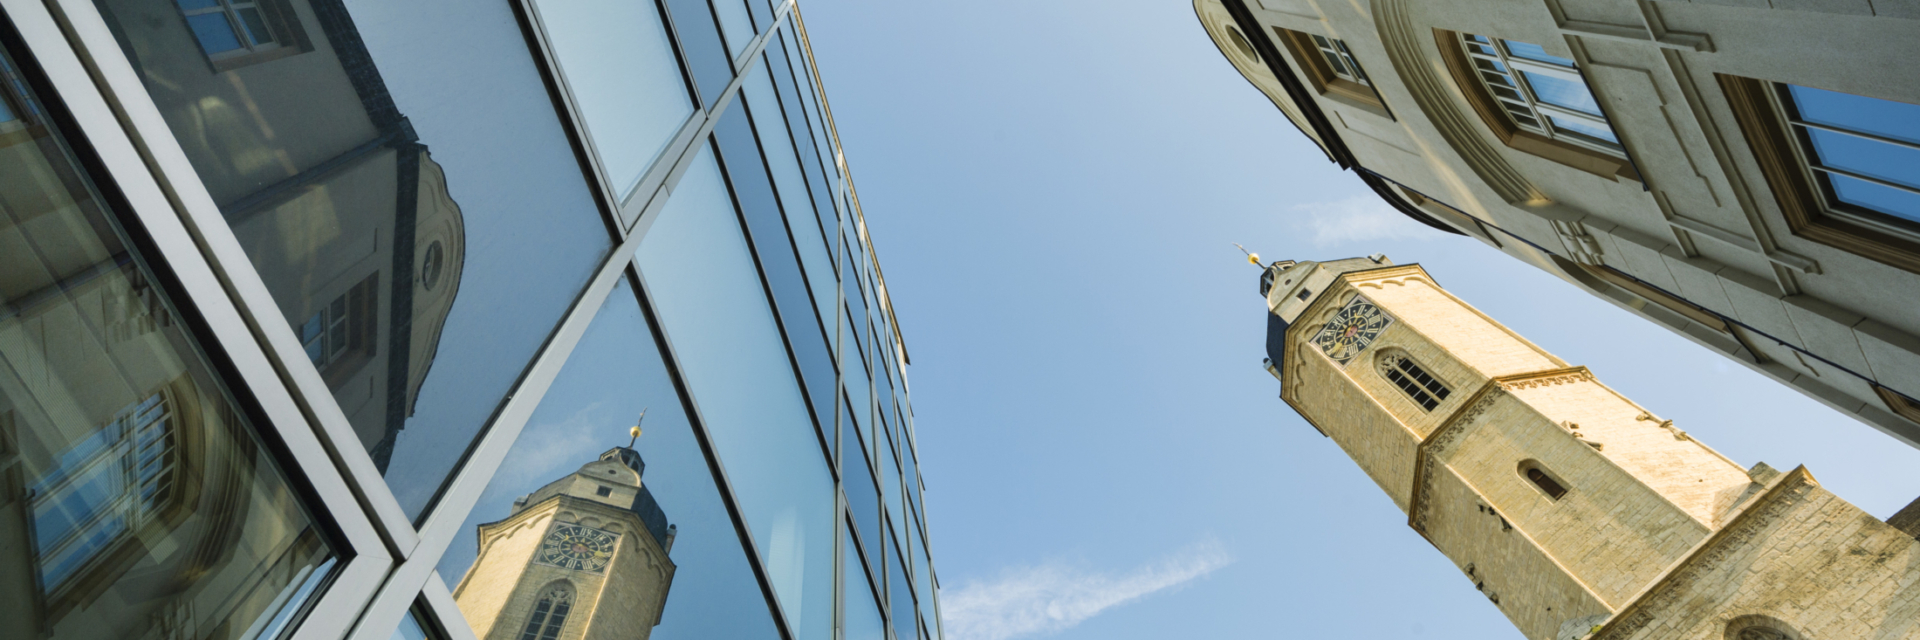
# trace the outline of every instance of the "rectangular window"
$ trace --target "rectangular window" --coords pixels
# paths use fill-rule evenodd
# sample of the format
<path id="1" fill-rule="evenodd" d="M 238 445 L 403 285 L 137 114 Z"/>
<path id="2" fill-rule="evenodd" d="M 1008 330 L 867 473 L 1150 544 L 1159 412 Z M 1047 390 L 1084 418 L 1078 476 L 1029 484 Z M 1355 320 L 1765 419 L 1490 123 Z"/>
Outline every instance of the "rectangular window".
<path id="1" fill-rule="evenodd" d="M 1573 60 L 1548 54 L 1538 45 L 1462 33 L 1459 42 L 1471 63 L 1478 82 L 1492 95 L 1507 116 L 1522 129 L 1553 139 L 1624 157 L 1624 151 L 1595 97 L 1588 89 Z"/>
<path id="2" fill-rule="evenodd" d="M 1398 356 L 1387 358 L 1383 370 L 1383 375 L 1425 411 L 1431 411 L 1450 395 L 1449 389 L 1408 357 Z"/>
<path id="3" fill-rule="evenodd" d="M 375 312 L 379 272 L 369 275 L 346 292 L 341 293 L 295 328 L 311 361 L 332 382 L 358 368 L 373 356 L 377 326 Z"/>
<path id="4" fill-rule="evenodd" d="M 1763 80 L 1722 75 L 1717 77 L 1747 142 L 1792 234 L 1912 272 L 1920 272 L 1920 105 Z"/>
<path id="5" fill-rule="evenodd" d="M 1344 41 L 1320 35 L 1276 28 L 1279 41 L 1285 45 L 1303 70 L 1309 82 L 1317 92 L 1338 102 L 1365 110 L 1387 118 L 1392 117 L 1357 59 Z"/>

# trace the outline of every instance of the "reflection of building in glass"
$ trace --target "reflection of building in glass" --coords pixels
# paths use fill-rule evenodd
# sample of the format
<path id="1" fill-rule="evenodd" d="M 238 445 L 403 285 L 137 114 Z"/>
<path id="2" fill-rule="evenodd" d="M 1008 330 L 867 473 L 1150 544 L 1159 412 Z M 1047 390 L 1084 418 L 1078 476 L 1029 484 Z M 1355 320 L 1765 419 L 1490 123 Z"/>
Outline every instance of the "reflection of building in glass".
<path id="1" fill-rule="evenodd" d="M 519 640 L 523 638 L 646 639 L 660 619 L 676 567 L 668 556 L 677 533 L 641 479 L 646 465 L 636 450 L 617 446 L 575 472 L 517 500 L 509 518 L 479 526 L 479 556 L 453 593 L 475 634 L 484 640 Z"/>
<path id="2" fill-rule="evenodd" d="M 1266 355 L 1286 402 L 1345 452 L 1408 514 L 1408 524 L 1457 565 L 1469 583 L 1532 640 L 1920 638 L 1914 615 L 1920 596 L 1911 588 L 1920 575 L 1920 499 L 1884 523 L 1824 489 L 1803 466 L 1783 473 L 1761 462 L 1746 469 L 1602 384 L 1584 367 L 1569 365 L 1446 292 L 1418 265 L 1397 266 L 1377 256 L 1323 262 L 1277 262 L 1268 269 L 1260 286 L 1269 306 Z"/>
<path id="3" fill-rule="evenodd" d="M 1368 4 L 1292 0 L 1192 0 L 1201 24 L 1227 60 L 1333 161 L 1356 172 L 1385 202 L 1426 225 L 1471 237 L 1798 390 L 1914 447 L 1920 442 L 1920 248 L 1920 88 L 1912 74 L 1886 74 L 1920 56 L 1911 18 L 1868 3 L 1545 2 L 1521 6 L 1484 0 L 1377 0 Z"/>
<path id="4" fill-rule="evenodd" d="M 259 3 L 205 3 L 205 9 L 181 11 L 167 3 L 111 0 L 103 4 L 162 114 L 180 135 L 178 140 L 306 350 L 382 471 L 432 364 L 442 328 L 459 287 L 466 243 L 461 211 L 448 192 L 445 177 L 396 105 L 338 0 L 281 0 Z"/>
<path id="5" fill-rule="evenodd" d="M 0 387 L 0 619 L 31 621 L 50 638 L 331 638 L 464 636 L 470 621 L 492 636 L 567 638 L 591 625 L 631 637 L 939 640 L 941 632 L 902 336 L 795 3 L 769 0 L 520 0 L 460 4 L 387 0 L 54 0 L 4 3 L 0 41 L 11 61 L 1 102 L 0 243 Z M 642 448 L 652 466 L 644 489 L 636 450 L 591 464 L 632 480 L 535 495 L 512 507 L 522 476 L 560 476 L 548 460 L 592 460 L 599 449 L 568 450 L 567 420 L 619 405 L 618 416 L 653 408 L 658 431 Z M 515 605 L 472 608 L 489 571 L 513 572 Z M 443 579 L 468 574 L 476 547 L 487 550 L 456 601 Z M 672 543 L 662 510 L 697 535 Z M 43 87 L 49 110 L 36 109 L 25 86 Z M 74 163 L 56 152 L 71 138 Z"/>
<path id="6" fill-rule="evenodd" d="M 0 616 L 8 637 L 113 638 L 228 638 L 258 620 L 262 629 L 290 595 L 331 564 L 329 545 L 309 523 L 287 484 L 198 354 L 199 343 L 183 329 L 172 302 L 135 250 L 128 246 L 107 206 L 71 159 L 62 132 L 24 85 L 9 57 L 0 55 L 0 171 Z"/>

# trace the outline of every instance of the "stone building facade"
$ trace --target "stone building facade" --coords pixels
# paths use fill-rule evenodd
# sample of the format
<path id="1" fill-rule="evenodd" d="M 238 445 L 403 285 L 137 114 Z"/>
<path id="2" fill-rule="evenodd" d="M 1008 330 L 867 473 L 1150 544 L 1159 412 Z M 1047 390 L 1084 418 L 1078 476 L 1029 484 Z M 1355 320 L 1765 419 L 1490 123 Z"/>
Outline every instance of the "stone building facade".
<path id="1" fill-rule="evenodd" d="M 1557 0 L 1523 3 L 1464 0 L 1333 2 L 1314 0 L 1194 0 L 1197 16 L 1224 56 L 1331 160 L 1354 172 L 1397 210 L 1438 229 L 1470 236 L 1772 377 L 1911 445 L 1920 446 L 1920 223 L 1920 107 L 1920 79 L 1896 71 L 1920 55 L 1920 8 L 1891 0 L 1800 2 Z"/>
<path id="2" fill-rule="evenodd" d="M 1327 262 L 1277 262 L 1262 277 L 1269 313 L 1268 368 L 1282 381 L 1282 399 L 1348 454 L 1408 516 L 1408 524 L 1448 558 L 1524 635 L 1535 640 L 1920 638 L 1920 500 L 1885 523 L 1823 489 L 1804 467 L 1781 473 L 1762 462 L 1745 468 L 1601 383 L 1588 369 L 1563 361 L 1443 290 L 1417 265 L 1397 266 L 1378 256 Z"/>
<path id="3" fill-rule="evenodd" d="M 622 447 L 609 450 L 593 462 L 517 501 L 512 515 L 501 521 L 479 525 L 479 556 L 454 591 L 454 597 L 477 637 L 486 640 L 517 640 L 526 636 L 546 640 L 645 640 L 659 622 L 676 567 L 668 555 L 676 533 L 642 482 L 644 463 L 633 449 Z"/>

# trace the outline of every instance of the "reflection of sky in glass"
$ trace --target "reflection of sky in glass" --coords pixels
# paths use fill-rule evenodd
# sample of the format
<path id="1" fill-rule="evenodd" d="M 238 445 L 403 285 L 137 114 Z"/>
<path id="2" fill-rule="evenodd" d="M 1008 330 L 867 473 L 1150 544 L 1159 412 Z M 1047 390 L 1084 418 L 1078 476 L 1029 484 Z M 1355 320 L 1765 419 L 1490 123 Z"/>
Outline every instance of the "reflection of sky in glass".
<path id="1" fill-rule="evenodd" d="M 1920 144 L 1920 105 L 1909 104 L 1794 85 L 1789 85 L 1789 91 L 1802 120 L 1851 130 L 1862 131 L 1909 142 Z"/>
<path id="2" fill-rule="evenodd" d="M 1577 133 L 1618 144 L 1617 136 L 1608 127 L 1597 125 L 1574 119 L 1549 116 L 1556 129 Z"/>
<path id="3" fill-rule="evenodd" d="M 441 575 L 455 586 L 476 557 L 475 526 L 508 517 L 514 499 L 574 471 L 608 449 L 627 443 L 627 429 L 643 409 L 647 412 L 643 435 L 634 446 L 647 464 L 642 480 L 678 533 L 669 556 L 677 566 L 661 623 L 651 634 L 657 640 L 704 638 L 777 638 L 763 596 L 657 348 L 629 284 L 623 279 L 604 303 L 437 567 Z"/>
<path id="4" fill-rule="evenodd" d="M 732 58 L 737 59 L 743 53 L 755 34 L 747 6 L 740 0 L 713 0 L 712 4 L 720 22 L 720 26 Z"/>
<path id="5" fill-rule="evenodd" d="M 831 258 L 806 189 L 806 179 L 798 161 L 764 58 L 750 67 L 742 89 L 788 223 L 811 288 L 819 317 L 824 322 L 832 323 L 836 315 L 832 310 L 837 298 Z"/>
<path id="6" fill-rule="evenodd" d="M 467 244 L 459 292 L 443 327 L 436 359 L 395 445 L 386 479 L 407 514 L 418 518 L 611 246 L 610 237 L 509 5 L 465 5 L 445 0 L 401 3 L 346 0 L 358 29 L 397 105 L 445 173 L 450 194 L 462 209 Z"/>
<path id="7" fill-rule="evenodd" d="M 834 499 L 832 479 L 757 270 L 712 150 L 703 147 L 641 244 L 637 258 L 665 333 L 673 344 L 686 385 L 699 408 L 717 454 L 726 471 L 775 590 L 799 639 L 822 640 L 831 636 L 833 603 Z"/>
<path id="8" fill-rule="evenodd" d="M 1920 142 L 1920 106 L 1799 86 L 1789 85 L 1789 92 L 1801 120 L 1837 128 L 1863 132 L 1891 139 Z M 1920 189 L 1920 150 L 1888 142 L 1814 128 L 1804 128 L 1815 164 Z M 1920 194 L 1843 175 L 1827 175 L 1836 197 L 1842 202 L 1864 207 L 1908 220 L 1920 221 Z"/>
<path id="9" fill-rule="evenodd" d="M 597 152 L 619 197 L 624 197 L 694 109 L 660 13 L 654 4 L 608 0 L 559 0 L 539 3 L 539 10 L 573 96 L 590 130 Z"/>
<path id="10" fill-rule="evenodd" d="M 1548 54 L 1543 47 L 1534 44 L 1509 40 L 1502 40 L 1510 56 L 1561 66 L 1572 67 L 1576 64 L 1573 60 Z"/>
<path id="11" fill-rule="evenodd" d="M 1521 73 L 1532 87 L 1536 98 L 1544 103 L 1597 116 L 1603 116 L 1593 95 L 1589 92 L 1584 84 L 1573 78 L 1569 78 L 1556 74 L 1536 72 L 1522 69 Z"/>
<path id="12" fill-rule="evenodd" d="M 845 611 L 844 627 L 844 640 L 886 640 L 885 622 L 873 595 L 871 584 L 862 568 L 862 563 L 856 549 L 849 538 L 844 546 L 843 557 L 845 562 L 843 595 Z"/>

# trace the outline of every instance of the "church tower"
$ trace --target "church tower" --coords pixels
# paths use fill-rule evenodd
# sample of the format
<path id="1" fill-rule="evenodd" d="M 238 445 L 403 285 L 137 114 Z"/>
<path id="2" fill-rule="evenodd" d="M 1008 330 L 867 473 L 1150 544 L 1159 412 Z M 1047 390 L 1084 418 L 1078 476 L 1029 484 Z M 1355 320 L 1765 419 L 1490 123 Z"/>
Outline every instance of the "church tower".
<path id="1" fill-rule="evenodd" d="M 482 640 L 645 640 L 660 618 L 676 567 L 668 556 L 676 531 L 641 480 L 646 464 L 631 447 L 614 447 L 576 471 L 516 500 L 509 518 L 478 526 L 478 557 L 453 594 L 476 636 Z"/>
<path id="2" fill-rule="evenodd" d="M 1446 292 L 1418 265 L 1397 266 L 1383 256 L 1323 262 L 1275 262 L 1261 277 L 1269 311 L 1268 370 L 1281 380 L 1282 398 L 1357 463 L 1406 514 L 1410 525 L 1438 549 L 1530 639 L 1604 638 L 1788 639 L 1857 637 L 1849 619 L 1886 631 L 1873 620 L 1920 620 L 1920 593 L 1897 586 L 1920 579 L 1920 525 L 1890 526 L 1825 492 L 1803 468 L 1783 474 L 1761 463 L 1745 469 L 1597 380 L 1588 369 L 1566 363 Z M 1887 638 L 1920 638 L 1920 623 L 1905 622 Z M 1826 559 L 1819 573 L 1808 570 L 1809 554 Z"/>

